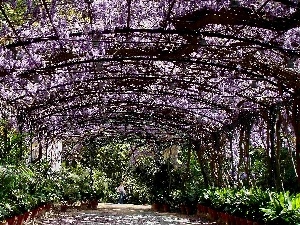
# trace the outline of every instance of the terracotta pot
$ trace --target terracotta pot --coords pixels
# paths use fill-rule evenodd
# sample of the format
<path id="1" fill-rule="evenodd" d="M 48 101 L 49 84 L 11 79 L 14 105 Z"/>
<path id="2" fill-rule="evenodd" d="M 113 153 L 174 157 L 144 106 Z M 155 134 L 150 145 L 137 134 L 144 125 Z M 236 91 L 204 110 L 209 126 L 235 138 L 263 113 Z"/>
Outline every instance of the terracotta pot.
<path id="1" fill-rule="evenodd" d="M 236 225 L 241 225 L 240 218 L 236 216 L 234 216 L 235 222 Z"/>
<path id="2" fill-rule="evenodd" d="M 199 216 L 202 212 L 203 211 L 202 208 L 203 208 L 201 204 L 197 204 L 197 213 L 195 213 Z"/>
<path id="3" fill-rule="evenodd" d="M 197 214 L 198 216 L 202 214 L 206 214 L 208 211 L 208 207 L 204 206 L 200 204 L 198 204 L 197 207 Z"/>
<path id="4" fill-rule="evenodd" d="M 247 219 L 243 218 L 239 218 L 240 224 L 241 225 L 247 225 Z"/>
<path id="5" fill-rule="evenodd" d="M 194 212 L 194 210 L 192 206 L 187 206 L 189 205 L 185 206 L 185 210 L 187 215 L 192 215 Z"/>
<path id="6" fill-rule="evenodd" d="M 209 215 L 212 214 L 212 208 L 208 208 L 207 211 Z"/>
<path id="7" fill-rule="evenodd" d="M 13 217 L 6 219 L 7 224 L 10 225 L 14 225 L 16 220 L 18 219 L 16 218 L 18 217 L 14 216 Z"/>
<path id="8" fill-rule="evenodd" d="M 222 219 L 220 220 L 226 224 L 229 224 L 229 214 L 224 212 L 220 212 L 219 214 L 219 218 Z"/>
<path id="9" fill-rule="evenodd" d="M 151 205 L 151 209 L 156 212 L 160 209 L 160 204 L 158 203 L 154 203 Z"/>
<path id="10" fill-rule="evenodd" d="M 19 215 L 17 217 L 17 221 L 16 219 L 15 225 L 22 225 L 24 221 L 24 214 Z"/>
<path id="11" fill-rule="evenodd" d="M 27 222 L 30 218 L 30 212 L 25 212 L 24 215 L 24 222 Z"/>
<path id="12" fill-rule="evenodd" d="M 229 224 L 232 225 L 238 225 L 236 222 L 236 220 L 235 216 L 229 214 Z"/>
<path id="13" fill-rule="evenodd" d="M 180 210 L 181 214 L 186 214 L 186 210 L 185 205 L 181 204 L 183 205 L 180 205 Z"/>
<path id="14" fill-rule="evenodd" d="M 8 222 L 6 221 L 2 221 L 1 223 L 0 221 L 0 225 L 8 225 Z"/>
<path id="15" fill-rule="evenodd" d="M 163 204 L 162 207 L 163 208 L 163 212 L 169 212 L 170 210 L 170 206 L 167 204 Z"/>
<path id="16" fill-rule="evenodd" d="M 239 217 L 237 217 L 235 216 L 236 221 L 236 225 L 247 225 L 247 219 Z"/>
<path id="17" fill-rule="evenodd" d="M 209 216 L 210 214 L 211 219 L 216 220 L 218 219 L 217 211 L 213 209 L 209 208 L 208 210 Z"/>
<path id="18" fill-rule="evenodd" d="M 91 199 L 90 204 L 91 209 L 97 209 L 98 205 L 98 200 L 92 200 Z"/>
<path id="19" fill-rule="evenodd" d="M 83 210 L 87 210 L 89 205 L 89 202 L 81 202 L 81 209 Z"/>
<path id="20" fill-rule="evenodd" d="M 253 225 L 254 222 L 251 220 L 247 220 L 247 225 Z"/>
<path id="21" fill-rule="evenodd" d="M 61 204 L 61 212 L 66 212 L 68 208 L 68 205 L 63 204 L 62 206 Z"/>
<path id="22" fill-rule="evenodd" d="M 206 214 L 208 213 L 208 208 L 210 207 L 204 206 L 201 208 L 203 209 L 203 213 Z"/>
<path id="23" fill-rule="evenodd" d="M 43 216 L 46 212 L 46 206 L 44 205 L 40 206 L 38 208 L 38 215 L 36 216 Z"/>
<path id="24" fill-rule="evenodd" d="M 46 211 L 50 211 L 52 207 L 52 203 L 49 203 L 45 205 L 45 207 Z"/>
<path id="25" fill-rule="evenodd" d="M 264 223 L 259 222 L 255 221 L 255 223 L 253 220 L 253 225 L 264 225 Z"/>
<path id="26" fill-rule="evenodd" d="M 32 210 L 31 213 L 31 219 L 34 219 L 38 214 L 38 208 L 36 208 Z"/>
<path id="27" fill-rule="evenodd" d="M 223 221 L 224 216 L 224 212 L 217 211 L 217 215 L 219 220 L 222 221 Z"/>
<path id="28" fill-rule="evenodd" d="M 158 203 L 154 203 L 151 205 L 151 209 L 154 211 L 159 211 L 160 205 Z"/>

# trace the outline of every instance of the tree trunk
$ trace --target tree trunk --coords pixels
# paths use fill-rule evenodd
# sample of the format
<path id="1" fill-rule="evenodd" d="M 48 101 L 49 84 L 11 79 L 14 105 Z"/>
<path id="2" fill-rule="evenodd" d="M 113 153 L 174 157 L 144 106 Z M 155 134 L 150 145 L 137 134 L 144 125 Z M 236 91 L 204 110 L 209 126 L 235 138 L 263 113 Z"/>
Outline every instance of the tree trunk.
<path id="1" fill-rule="evenodd" d="M 234 162 L 233 147 L 233 136 L 231 133 L 229 137 L 230 147 L 230 152 L 231 156 L 230 154 L 231 167 L 230 182 L 229 182 L 231 187 L 235 186 L 234 185 L 235 178 L 235 174 L 236 170 L 235 172 Z"/>
<path id="2" fill-rule="evenodd" d="M 245 173 L 247 177 L 246 178 L 246 183 L 248 187 L 249 185 L 249 180 L 250 174 L 249 170 L 250 166 L 250 159 L 249 155 L 250 141 L 251 127 L 251 123 L 248 128 L 247 126 L 247 128 L 245 134 L 245 142 L 244 149 L 245 147 L 244 152 L 245 154 L 244 155 L 246 160 L 245 163 Z"/>
<path id="3" fill-rule="evenodd" d="M 6 158 L 8 157 L 9 149 L 10 145 L 9 147 L 8 135 L 8 131 L 6 121 L 5 122 L 3 126 L 3 137 L 4 147 L 3 156 L 0 158 L 4 157 Z"/>
<path id="4" fill-rule="evenodd" d="M 217 170 L 216 185 L 219 187 L 223 186 L 222 185 L 222 164 L 221 159 L 220 142 L 220 138 L 221 138 L 219 133 L 218 132 L 214 132 L 212 138 L 214 142 L 213 142 L 214 158 L 215 169 Z"/>
<path id="5" fill-rule="evenodd" d="M 241 172 L 241 168 L 243 164 L 244 154 L 243 141 L 244 143 L 244 129 L 245 128 L 241 127 L 239 139 L 239 162 L 237 168 L 238 172 L 237 176 L 237 180 L 239 187 L 241 184 L 240 178 Z"/>
<path id="6" fill-rule="evenodd" d="M 186 172 L 188 176 L 190 173 L 190 168 L 191 154 L 191 146 L 189 145 L 188 149 L 187 164 Z"/>
<path id="7" fill-rule="evenodd" d="M 198 158 L 198 162 L 200 166 L 201 174 L 202 174 L 205 187 L 208 188 L 209 186 L 209 182 L 208 177 L 206 173 L 204 164 L 205 164 L 203 157 L 204 153 L 204 149 L 203 148 L 199 142 L 196 142 L 195 145 L 195 150 Z"/>
<path id="8" fill-rule="evenodd" d="M 269 117 L 270 135 L 270 163 L 270 182 L 269 180 L 270 187 L 272 187 L 276 186 L 276 173 L 277 175 L 276 166 L 276 160 L 275 151 L 276 153 L 275 144 L 275 131 L 276 115 L 276 111 L 274 107 L 271 107 L 269 113 Z"/>
<path id="9" fill-rule="evenodd" d="M 300 95 L 299 95 L 300 93 L 296 93 L 296 95 L 294 98 L 292 116 L 293 114 L 293 124 L 295 133 L 296 141 L 296 167 L 298 182 L 298 188 L 300 188 Z"/>
<path id="10" fill-rule="evenodd" d="M 282 117 L 279 110 L 279 112 L 278 119 L 276 123 L 276 160 L 276 189 L 278 190 L 282 190 L 283 188 L 281 180 L 280 162 L 281 162 L 280 156 L 281 154 L 281 139 L 280 134 L 282 121 Z"/>
<path id="11" fill-rule="evenodd" d="M 262 115 L 266 124 L 266 134 L 265 132 L 266 140 L 265 157 L 266 162 L 267 166 L 267 170 L 268 178 L 267 176 L 268 184 L 267 183 L 266 187 L 269 187 L 269 184 L 272 184 L 272 168 L 270 156 L 270 148 L 271 150 L 270 143 L 270 131 L 271 133 L 270 119 L 269 112 L 264 111 Z"/>

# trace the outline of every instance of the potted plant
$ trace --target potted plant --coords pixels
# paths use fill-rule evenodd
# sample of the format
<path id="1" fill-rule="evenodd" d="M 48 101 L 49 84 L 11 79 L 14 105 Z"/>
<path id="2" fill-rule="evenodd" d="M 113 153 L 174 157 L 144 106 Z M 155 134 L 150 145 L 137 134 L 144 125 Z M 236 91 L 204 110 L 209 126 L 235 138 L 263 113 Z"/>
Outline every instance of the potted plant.
<path id="1" fill-rule="evenodd" d="M 185 210 L 185 214 L 190 215 L 195 213 L 196 211 L 197 200 L 195 195 L 193 193 L 187 192 L 183 192 L 182 199 L 181 211 L 182 211 L 184 206 Z"/>
<path id="2" fill-rule="evenodd" d="M 67 201 L 63 201 L 62 199 L 60 208 L 61 212 L 66 212 L 69 206 L 68 205 Z"/>
<path id="3" fill-rule="evenodd" d="M 2 225 L 6 225 L 8 224 L 7 220 L 6 220 L 9 215 L 10 208 L 9 204 L 5 203 L 0 203 L 0 224 Z"/>
<path id="4" fill-rule="evenodd" d="M 161 211 L 165 212 L 169 212 L 170 211 L 171 197 L 167 194 L 169 193 L 164 193 L 162 197 L 162 200 Z"/>
<path id="5" fill-rule="evenodd" d="M 6 220 L 8 225 L 14 225 L 16 224 L 18 220 L 17 215 L 21 214 L 20 213 L 20 212 L 17 205 L 16 205 L 11 202 L 7 202 L 6 206 L 8 210 L 5 212 L 7 212 L 7 216 Z"/>
<path id="6" fill-rule="evenodd" d="M 154 194 L 150 194 L 150 200 L 152 204 L 151 203 L 151 208 L 152 210 L 157 212 L 158 211 L 160 210 L 161 206 L 161 202 L 160 197 L 159 197 Z"/>
<path id="7" fill-rule="evenodd" d="M 98 199 L 102 198 L 104 195 L 104 193 L 99 190 L 96 190 L 96 189 L 93 185 L 92 188 L 89 189 L 89 208 L 93 209 L 97 209 L 98 205 Z"/>
<path id="8" fill-rule="evenodd" d="M 93 189 L 90 189 L 88 192 L 82 193 L 81 205 L 83 209 L 91 208 L 92 209 L 97 209 L 98 204 L 98 200 L 97 199 L 96 194 Z"/>

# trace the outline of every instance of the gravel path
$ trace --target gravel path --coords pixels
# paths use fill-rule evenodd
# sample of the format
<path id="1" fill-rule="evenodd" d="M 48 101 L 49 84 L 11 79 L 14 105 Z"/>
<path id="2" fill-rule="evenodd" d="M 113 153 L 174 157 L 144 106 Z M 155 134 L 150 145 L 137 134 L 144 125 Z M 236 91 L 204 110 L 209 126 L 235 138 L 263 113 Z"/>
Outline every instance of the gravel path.
<path id="1" fill-rule="evenodd" d="M 210 225 L 217 224 L 214 222 L 209 222 L 199 218 L 191 216 L 185 216 L 177 214 L 171 213 L 160 213 L 151 211 L 151 206 L 132 205 L 126 204 L 121 205 L 111 204 L 106 204 L 100 203 L 97 210 L 85 210 L 81 211 L 73 210 L 69 210 L 65 213 L 51 214 L 46 218 L 40 219 L 34 222 L 34 224 L 53 225 L 73 225 L 77 224 L 94 225 L 112 225 L 116 224 L 121 225 L 137 225 L 141 224 L 146 225 Z"/>

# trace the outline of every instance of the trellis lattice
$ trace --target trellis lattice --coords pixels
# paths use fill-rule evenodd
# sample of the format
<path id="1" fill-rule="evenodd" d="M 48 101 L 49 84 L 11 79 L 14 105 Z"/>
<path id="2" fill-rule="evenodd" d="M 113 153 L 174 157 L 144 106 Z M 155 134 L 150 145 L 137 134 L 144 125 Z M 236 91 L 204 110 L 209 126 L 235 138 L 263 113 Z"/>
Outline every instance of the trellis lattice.
<path id="1" fill-rule="evenodd" d="M 98 135 L 119 135 L 125 133 L 160 139 L 172 134 L 174 138 L 196 140 L 208 133 L 226 129 L 237 122 L 247 112 L 263 113 L 273 106 L 285 107 L 291 109 L 295 96 L 299 96 L 299 53 L 300 17 L 299 3 L 295 1 L 189 1 L 177 0 L 151 1 L 133 0 L 123 1 L 111 0 L 77 1 L 34 0 L 30 1 L 1 1 L 0 77 L 1 103 L 5 109 L 3 113 L 17 123 L 24 123 L 24 129 L 33 130 L 37 133 L 59 136 L 72 135 L 94 132 Z M 21 113 L 25 119 L 17 119 Z M 10 9 L 19 10 L 17 15 Z"/>

